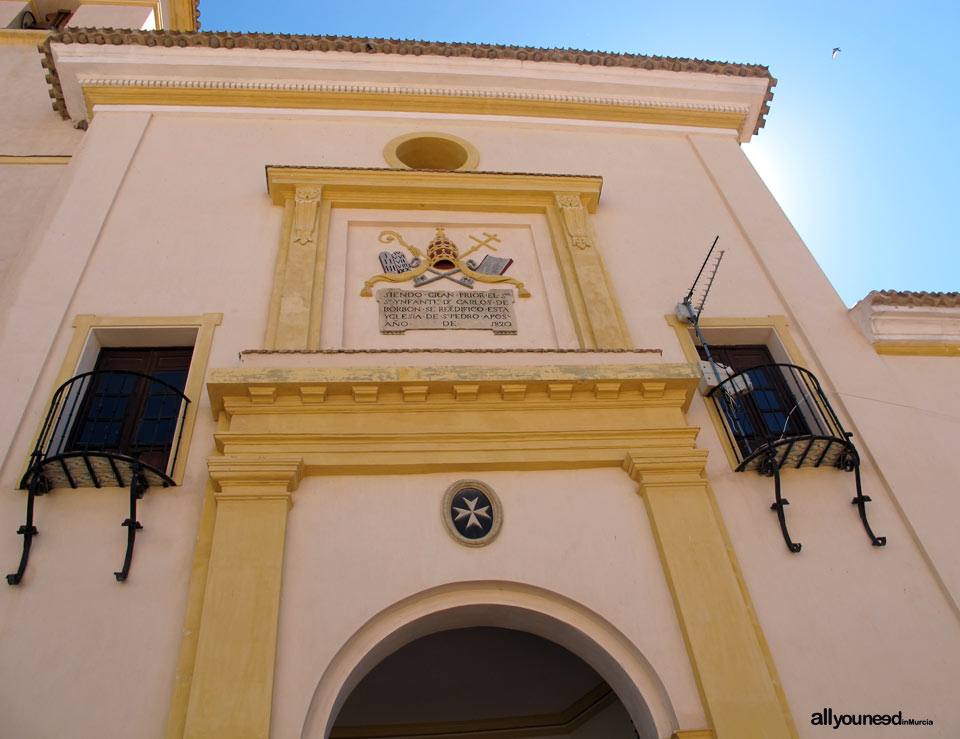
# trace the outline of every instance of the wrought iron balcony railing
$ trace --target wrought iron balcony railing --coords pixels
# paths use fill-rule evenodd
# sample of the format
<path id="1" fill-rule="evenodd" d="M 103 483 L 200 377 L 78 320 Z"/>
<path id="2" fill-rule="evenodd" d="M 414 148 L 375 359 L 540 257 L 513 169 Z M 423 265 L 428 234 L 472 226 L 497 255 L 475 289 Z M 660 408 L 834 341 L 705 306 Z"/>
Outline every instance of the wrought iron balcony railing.
<path id="1" fill-rule="evenodd" d="M 174 484 L 171 474 L 176 462 L 189 400 L 176 385 L 162 378 L 131 371 L 109 370 L 82 373 L 65 382 L 55 391 L 27 469 L 19 486 L 28 493 L 26 523 L 18 531 L 24 538 L 23 554 L 17 572 L 6 576 L 8 583 L 14 585 L 21 581 L 27 564 L 32 539 L 38 532 L 34 522 L 34 498 L 59 487 L 127 487 L 130 492 L 130 515 L 122 524 L 128 531 L 127 551 L 121 571 L 114 573 L 118 581 L 124 581 L 129 573 L 136 533 L 142 526 L 137 520 L 137 502 L 150 486 L 166 487 Z"/>
<path id="2" fill-rule="evenodd" d="M 731 376 L 712 389 L 708 395 L 724 422 L 725 431 L 738 461 L 737 471 L 756 470 L 761 474 L 775 478 L 775 501 L 771 508 L 777 513 L 783 535 L 789 550 L 795 553 L 800 551 L 802 545 L 790 539 L 783 510 L 788 501 L 780 493 L 780 469 L 829 466 L 855 473 L 857 495 L 851 502 L 858 507 L 862 523 L 874 546 L 884 546 L 887 538 L 875 536 L 867 520 L 865 505 L 871 498 L 862 494 L 859 456 L 849 433 L 845 431 L 816 378 L 810 371 L 792 364 L 769 364 L 752 368 Z"/>

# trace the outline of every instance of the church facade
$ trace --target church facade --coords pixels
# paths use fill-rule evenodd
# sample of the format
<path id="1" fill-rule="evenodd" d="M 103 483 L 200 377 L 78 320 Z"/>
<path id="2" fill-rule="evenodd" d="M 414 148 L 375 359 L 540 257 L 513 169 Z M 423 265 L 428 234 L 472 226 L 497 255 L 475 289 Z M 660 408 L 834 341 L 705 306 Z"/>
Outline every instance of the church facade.
<path id="1" fill-rule="evenodd" d="M 0 707 L 10 736 L 364 738 L 469 736 L 682 739 L 822 736 L 827 730 L 899 737 L 909 723 L 926 737 L 954 736 L 960 723 L 954 685 L 960 671 L 960 561 L 954 541 L 957 395 L 950 391 L 960 353 L 960 298 L 955 294 L 876 292 L 848 311 L 739 147 L 764 126 L 776 82 L 764 66 L 575 51 L 374 39 L 199 32 L 194 2 L 81 3 L 62 17 L 44 3 L 0 2 L 0 55 L 5 85 L 0 175 L 7 230 L 0 261 L 4 410 L 0 423 L 0 548 L 9 586 L 0 595 Z"/>

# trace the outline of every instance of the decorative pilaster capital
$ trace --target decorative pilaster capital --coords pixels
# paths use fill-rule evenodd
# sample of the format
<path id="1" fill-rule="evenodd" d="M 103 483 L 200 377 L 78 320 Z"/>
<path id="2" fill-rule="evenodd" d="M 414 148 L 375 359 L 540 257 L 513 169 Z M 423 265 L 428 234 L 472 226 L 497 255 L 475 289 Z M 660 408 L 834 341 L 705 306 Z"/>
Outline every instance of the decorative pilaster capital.
<path id="1" fill-rule="evenodd" d="M 318 187 L 297 187 L 294 196 L 295 205 L 293 231 L 292 237 L 294 243 L 309 244 L 315 241 L 318 222 L 319 205 L 321 198 L 322 190 Z"/>
<path id="2" fill-rule="evenodd" d="M 561 193 L 555 193 L 555 200 L 563 216 L 564 223 L 571 245 L 581 250 L 591 247 L 590 236 L 587 226 L 586 214 L 581 197 L 577 194 Z"/>
<path id="3" fill-rule="evenodd" d="M 623 463 L 623 468 L 632 479 L 640 484 L 642 490 L 648 487 L 683 487 L 704 485 L 706 481 L 703 475 L 708 451 L 694 447 L 676 449 L 672 448 L 653 448 L 628 451 Z"/>
<path id="4" fill-rule="evenodd" d="M 242 500 L 289 499 L 292 492 L 296 490 L 304 474 L 304 462 L 301 456 L 267 455 L 226 455 L 208 457 L 208 468 L 218 500 Z"/>

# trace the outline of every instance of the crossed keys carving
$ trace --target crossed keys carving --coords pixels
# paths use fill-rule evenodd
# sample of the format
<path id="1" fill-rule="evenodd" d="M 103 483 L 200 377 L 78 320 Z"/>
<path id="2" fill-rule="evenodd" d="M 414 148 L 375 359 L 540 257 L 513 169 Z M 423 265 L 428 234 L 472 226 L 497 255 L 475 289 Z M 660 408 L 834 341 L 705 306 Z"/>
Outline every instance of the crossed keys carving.
<path id="1" fill-rule="evenodd" d="M 392 230 L 385 230 L 379 234 L 378 239 L 381 243 L 389 244 L 395 242 L 407 249 L 412 257 L 408 260 L 403 251 L 381 252 L 379 256 L 383 272 L 366 281 L 360 295 L 366 297 L 372 296 L 372 286 L 379 282 L 399 283 L 412 280 L 415 287 L 422 287 L 444 278 L 462 286 L 473 289 L 475 280 L 486 283 L 507 283 L 517 286 L 519 297 L 530 297 L 522 282 L 503 274 L 512 263 L 512 259 L 487 256 L 479 263 L 465 258 L 483 248 L 498 251 L 493 243 L 502 243 L 497 234 L 482 232 L 483 238 L 471 235 L 474 245 L 462 255 L 458 255 L 456 245 L 445 235 L 443 227 L 439 225 L 435 238 L 431 241 L 426 255 L 417 247 L 406 242 L 400 233 Z"/>

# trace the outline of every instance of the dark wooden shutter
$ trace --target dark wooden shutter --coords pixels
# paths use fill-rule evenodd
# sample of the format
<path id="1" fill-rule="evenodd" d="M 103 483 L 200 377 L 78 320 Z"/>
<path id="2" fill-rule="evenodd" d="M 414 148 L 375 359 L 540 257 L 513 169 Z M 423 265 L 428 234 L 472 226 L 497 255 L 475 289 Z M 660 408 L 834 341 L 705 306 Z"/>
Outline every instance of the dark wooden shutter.
<path id="1" fill-rule="evenodd" d="M 181 397 L 169 388 L 148 378 L 123 373 L 134 372 L 164 381 L 182 392 L 185 385 L 193 350 L 189 347 L 169 348 L 106 348 L 101 350 L 95 369 L 99 374 L 94 375 L 81 407 L 69 444 L 70 451 L 111 452 L 135 457 L 161 470 L 165 469 L 181 409 Z"/>
<path id="2" fill-rule="evenodd" d="M 768 348 L 764 345 L 733 345 L 729 346 L 710 346 L 711 355 L 717 363 L 729 366 L 735 373 L 746 372 L 752 384 L 749 406 L 731 401 L 729 412 L 739 428 L 733 431 L 742 453 L 746 456 L 768 440 L 803 435 L 809 433 L 800 404 L 790 390 L 781 371 L 776 366 Z M 706 359 L 706 354 L 702 346 L 697 349 L 702 359 Z"/>

